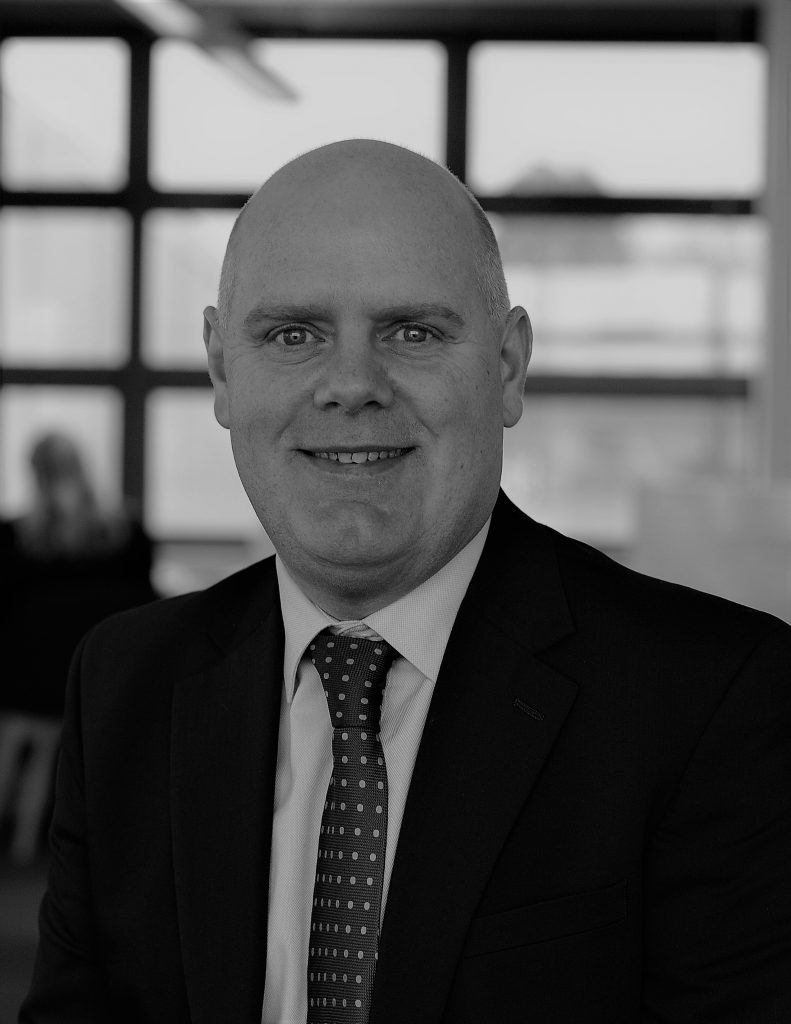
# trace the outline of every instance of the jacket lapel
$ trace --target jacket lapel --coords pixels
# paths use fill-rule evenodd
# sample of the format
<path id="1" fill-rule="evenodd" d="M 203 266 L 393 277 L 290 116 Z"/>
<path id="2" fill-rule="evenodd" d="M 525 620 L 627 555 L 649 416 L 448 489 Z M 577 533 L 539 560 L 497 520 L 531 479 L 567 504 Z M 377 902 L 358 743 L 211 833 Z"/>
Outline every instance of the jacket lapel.
<path id="1" fill-rule="evenodd" d="M 267 905 L 274 779 L 276 763 L 283 654 L 282 623 L 275 591 L 270 579 L 269 594 L 256 593 L 233 627 L 225 625 L 236 617 L 223 607 L 219 644 L 224 650 L 218 661 L 204 673 L 178 681 L 174 692 L 171 775 L 175 885 L 187 994 L 193 1024 L 212 1024 L 220 1020 L 260 1023 L 265 974 Z"/>
<path id="2" fill-rule="evenodd" d="M 414 1018 L 419 1005 L 421 1024 L 440 1020 L 468 928 L 498 855 L 576 697 L 577 685 L 543 663 L 536 653 L 570 631 L 572 627 L 548 533 L 525 518 L 501 494 L 483 554 L 454 625 L 435 690 L 412 777 L 387 900 L 370 1024 L 397 1024 Z"/>

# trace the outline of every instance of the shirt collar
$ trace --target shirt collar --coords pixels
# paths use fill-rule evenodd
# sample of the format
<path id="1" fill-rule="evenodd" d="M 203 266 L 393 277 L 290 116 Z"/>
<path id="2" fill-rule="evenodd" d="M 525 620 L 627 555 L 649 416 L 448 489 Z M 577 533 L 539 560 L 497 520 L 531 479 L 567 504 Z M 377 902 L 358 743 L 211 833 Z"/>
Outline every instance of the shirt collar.
<path id="1" fill-rule="evenodd" d="M 425 677 L 435 683 L 455 618 L 480 557 L 490 524 L 488 519 L 477 535 L 442 568 L 412 591 L 391 604 L 367 616 L 364 622 L 389 643 Z M 285 635 L 284 668 L 285 696 L 288 703 L 292 700 L 295 689 L 298 665 L 308 644 L 318 632 L 339 621 L 320 609 L 301 590 L 278 555 L 276 565 Z"/>

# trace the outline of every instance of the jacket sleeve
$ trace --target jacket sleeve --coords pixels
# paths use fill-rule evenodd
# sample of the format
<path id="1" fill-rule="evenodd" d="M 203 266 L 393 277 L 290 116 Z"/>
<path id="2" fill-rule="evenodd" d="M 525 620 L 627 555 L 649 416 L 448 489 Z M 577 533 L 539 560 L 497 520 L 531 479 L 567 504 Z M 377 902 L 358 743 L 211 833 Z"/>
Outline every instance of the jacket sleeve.
<path id="1" fill-rule="evenodd" d="M 71 665 L 57 774 L 55 808 L 50 833 L 50 863 L 48 883 L 39 914 L 39 946 L 29 993 L 19 1013 L 19 1024 L 97 1024 L 112 1019 L 107 1010 L 105 991 L 91 906 L 90 881 L 82 749 L 81 704 L 81 669 L 87 637 L 78 646 Z"/>
<path id="2" fill-rule="evenodd" d="M 781 624 L 764 637 L 734 676 L 731 685 L 698 742 L 670 804 L 650 839 L 644 868 L 644 963 L 643 1020 L 645 1024 L 776 1024 L 791 1020 L 791 629 Z"/>

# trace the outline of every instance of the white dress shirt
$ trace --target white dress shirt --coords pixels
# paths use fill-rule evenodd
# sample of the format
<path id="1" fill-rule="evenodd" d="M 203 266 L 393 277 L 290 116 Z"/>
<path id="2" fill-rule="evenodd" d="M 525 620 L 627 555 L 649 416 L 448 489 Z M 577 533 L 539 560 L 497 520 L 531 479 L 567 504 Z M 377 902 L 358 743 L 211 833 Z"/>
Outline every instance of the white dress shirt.
<path id="1" fill-rule="evenodd" d="M 269 889 L 268 942 L 262 1024 L 305 1024 L 307 1013 L 307 965 L 313 890 L 321 819 L 332 767 L 331 726 L 327 703 L 317 671 L 303 653 L 316 633 L 339 622 L 317 607 L 302 592 L 278 556 L 276 563 L 285 633 L 283 694 L 280 715 Z M 399 652 L 389 671 L 383 701 L 380 729 L 388 780 L 388 818 L 382 901 L 384 911 L 395 852 L 412 772 L 431 697 L 453 623 L 482 551 L 489 525 L 488 520 L 479 533 L 444 567 L 408 595 L 366 617 L 363 622 Z"/>

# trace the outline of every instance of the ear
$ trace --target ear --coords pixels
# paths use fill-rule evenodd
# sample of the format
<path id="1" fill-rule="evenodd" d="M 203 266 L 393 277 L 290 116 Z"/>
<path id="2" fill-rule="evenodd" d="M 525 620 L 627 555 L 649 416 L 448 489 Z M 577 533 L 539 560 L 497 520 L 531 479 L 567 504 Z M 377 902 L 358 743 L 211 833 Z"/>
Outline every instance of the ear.
<path id="1" fill-rule="evenodd" d="M 532 328 L 527 312 L 521 306 L 516 306 L 508 313 L 502 332 L 500 343 L 500 365 L 503 401 L 503 422 L 505 427 L 513 427 L 521 417 L 523 409 L 523 395 L 527 371 L 532 351 Z"/>
<path id="2" fill-rule="evenodd" d="M 203 336 L 208 358 L 208 369 L 214 392 L 214 414 L 219 424 L 228 430 L 230 423 L 228 387 L 224 360 L 225 340 L 219 324 L 217 310 L 211 306 L 207 306 L 203 313 L 204 319 Z"/>

